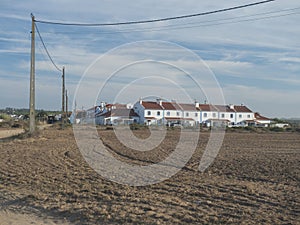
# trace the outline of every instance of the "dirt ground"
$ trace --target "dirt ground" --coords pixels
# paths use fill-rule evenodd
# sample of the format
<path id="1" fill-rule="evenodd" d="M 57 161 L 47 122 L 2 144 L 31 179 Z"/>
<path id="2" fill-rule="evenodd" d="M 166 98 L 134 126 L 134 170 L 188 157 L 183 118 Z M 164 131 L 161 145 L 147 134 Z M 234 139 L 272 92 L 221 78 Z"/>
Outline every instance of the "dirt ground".
<path id="1" fill-rule="evenodd" d="M 204 173 L 198 172 L 198 166 L 209 137 L 209 132 L 201 133 L 197 149 L 188 164 L 178 173 L 166 181 L 148 186 L 135 187 L 114 183 L 103 178 L 87 165 L 79 152 L 71 127 L 63 130 L 53 127 L 42 129 L 37 136 L 0 142 L 0 224 L 184 224 L 300 224 L 300 133 L 236 133 L 232 132 L 226 134 L 222 147 L 214 163 Z M 177 131 L 168 131 L 166 140 L 161 146 L 150 152 L 138 153 L 128 149 L 119 143 L 112 130 L 99 130 L 99 134 L 103 142 L 117 158 L 132 164 L 149 164 L 159 161 L 172 151 L 172 146 L 176 145 L 179 135 Z M 137 137 L 144 138 L 149 135 L 147 131 L 134 131 Z"/>
<path id="2" fill-rule="evenodd" d="M 20 134 L 24 132 L 24 129 L 18 128 L 16 129 L 0 129 L 0 138 L 5 138 Z"/>

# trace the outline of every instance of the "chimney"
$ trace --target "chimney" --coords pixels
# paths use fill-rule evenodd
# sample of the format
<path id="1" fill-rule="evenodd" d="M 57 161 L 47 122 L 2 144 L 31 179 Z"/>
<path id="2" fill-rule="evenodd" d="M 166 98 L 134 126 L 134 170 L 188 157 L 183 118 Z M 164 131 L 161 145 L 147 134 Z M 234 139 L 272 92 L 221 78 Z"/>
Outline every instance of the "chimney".
<path id="1" fill-rule="evenodd" d="M 101 111 L 104 110 L 105 106 L 105 103 L 103 101 L 100 103 L 100 107 Z"/>
<path id="2" fill-rule="evenodd" d="M 195 107 L 198 108 L 199 108 L 199 102 L 197 101 L 195 101 Z"/>
<path id="3" fill-rule="evenodd" d="M 232 109 L 234 109 L 234 105 L 233 104 L 229 104 L 229 108 Z"/>
<path id="4" fill-rule="evenodd" d="M 157 98 L 157 102 L 161 107 L 162 105 L 162 99 L 160 97 L 158 100 Z"/>
<path id="5" fill-rule="evenodd" d="M 143 102 L 142 98 L 140 98 L 139 101 L 140 104 L 144 103 Z"/>

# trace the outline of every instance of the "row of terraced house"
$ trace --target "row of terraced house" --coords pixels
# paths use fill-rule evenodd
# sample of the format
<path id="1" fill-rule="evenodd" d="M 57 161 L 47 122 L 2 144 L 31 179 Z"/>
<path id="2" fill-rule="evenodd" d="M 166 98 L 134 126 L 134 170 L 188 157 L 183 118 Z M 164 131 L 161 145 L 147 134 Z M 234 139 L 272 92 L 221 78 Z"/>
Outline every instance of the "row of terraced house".
<path id="1" fill-rule="evenodd" d="M 200 125 L 209 127 L 216 126 L 226 126 L 230 127 L 235 126 L 257 126 L 266 127 L 270 125 L 271 120 L 259 114 L 254 112 L 244 105 L 224 105 L 202 104 L 196 102 L 193 104 L 162 101 L 160 98 L 155 101 L 150 101 L 140 100 L 134 104 L 107 104 L 103 103 L 88 110 L 86 119 L 94 122 L 99 125 L 111 125 L 134 124 L 132 123 L 147 125 L 187 126 L 198 126 Z"/>

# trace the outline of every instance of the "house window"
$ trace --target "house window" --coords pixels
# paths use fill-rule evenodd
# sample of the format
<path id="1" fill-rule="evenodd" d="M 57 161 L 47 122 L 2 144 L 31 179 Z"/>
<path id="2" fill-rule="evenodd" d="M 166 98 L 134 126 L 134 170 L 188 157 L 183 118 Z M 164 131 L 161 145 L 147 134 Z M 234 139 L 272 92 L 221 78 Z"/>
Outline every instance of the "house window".
<path id="1" fill-rule="evenodd" d="M 207 117 L 207 113 L 205 113 L 204 112 L 203 117 Z"/>
<path id="2" fill-rule="evenodd" d="M 199 116 L 198 115 L 198 113 L 195 113 L 195 117 Z"/>
<path id="3" fill-rule="evenodd" d="M 242 114 L 239 114 L 239 118 L 242 118 Z"/>
<path id="4" fill-rule="evenodd" d="M 160 111 L 157 111 L 157 116 L 160 116 Z"/>
<path id="5" fill-rule="evenodd" d="M 168 110 L 166 114 L 168 115 L 166 116 L 170 116 L 170 112 Z"/>
<path id="6" fill-rule="evenodd" d="M 247 116 L 247 118 L 250 118 L 251 117 L 249 113 Z"/>
<path id="7" fill-rule="evenodd" d="M 179 116 L 180 116 L 180 112 L 176 112 L 176 115 Z"/>
<path id="8" fill-rule="evenodd" d="M 213 117 L 215 118 L 216 117 L 216 113 L 213 113 L 212 116 Z"/>
<path id="9" fill-rule="evenodd" d="M 234 116 L 234 114 L 230 114 L 230 118 L 233 118 Z"/>
<path id="10" fill-rule="evenodd" d="M 188 111 L 186 114 L 186 117 L 190 116 L 189 115 Z"/>
<path id="11" fill-rule="evenodd" d="M 147 111 L 147 115 L 150 116 L 151 115 L 151 111 Z"/>
<path id="12" fill-rule="evenodd" d="M 223 112 L 221 115 L 221 118 L 225 118 L 225 114 Z"/>

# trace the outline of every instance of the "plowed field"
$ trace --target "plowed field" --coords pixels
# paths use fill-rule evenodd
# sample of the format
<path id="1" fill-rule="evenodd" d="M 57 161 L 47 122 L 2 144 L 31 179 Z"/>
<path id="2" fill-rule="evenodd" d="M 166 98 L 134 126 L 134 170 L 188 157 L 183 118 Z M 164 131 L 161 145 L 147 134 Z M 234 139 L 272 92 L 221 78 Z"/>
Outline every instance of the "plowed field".
<path id="1" fill-rule="evenodd" d="M 300 224 L 300 133 L 226 133 L 224 141 L 219 153 L 213 164 L 204 173 L 198 172 L 198 166 L 209 137 L 209 132 L 201 133 L 197 149 L 188 164 L 178 173 L 166 181 L 148 186 L 135 187 L 114 183 L 101 177 L 87 164 L 79 151 L 71 128 L 62 130 L 52 127 L 41 131 L 37 136 L 33 137 L 0 142 L 0 224 L 136 224 L 279 224 Z M 172 146 L 178 142 L 178 132 L 173 130 L 167 133 L 167 138 L 158 149 L 149 154 L 136 154 L 119 143 L 112 130 L 98 130 L 102 140 L 113 154 L 121 160 L 135 164 L 149 164 L 160 161 L 165 155 L 172 151 Z M 144 138 L 148 135 L 146 130 L 135 131 L 136 136 Z"/>

